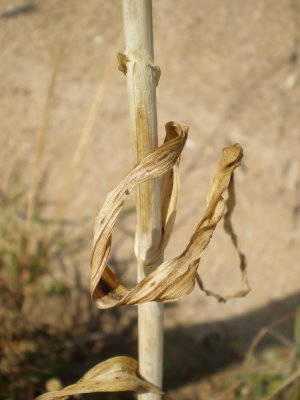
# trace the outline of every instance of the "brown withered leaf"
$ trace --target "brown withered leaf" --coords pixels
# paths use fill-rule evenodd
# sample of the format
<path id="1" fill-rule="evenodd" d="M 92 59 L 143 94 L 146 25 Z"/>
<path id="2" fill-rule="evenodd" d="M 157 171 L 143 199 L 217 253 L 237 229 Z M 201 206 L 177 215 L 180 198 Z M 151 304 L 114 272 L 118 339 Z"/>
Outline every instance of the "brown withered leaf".
<path id="1" fill-rule="evenodd" d="M 147 253 L 147 261 L 143 260 L 143 264 L 144 266 L 157 264 L 170 239 L 173 229 L 176 217 L 177 210 L 180 190 L 179 167 L 179 155 L 174 163 L 172 168 L 162 176 L 161 183 L 161 227 L 162 231 L 160 244 L 154 252 L 152 249 L 151 256 Z M 178 124 L 174 122 L 170 122 L 166 124 L 166 134 L 164 143 L 176 138 L 182 134 L 186 135 L 188 132 L 188 127 L 182 127 Z"/>
<path id="2" fill-rule="evenodd" d="M 150 179 L 164 175 L 162 195 L 162 239 L 159 252 L 165 247 L 170 236 L 174 223 L 176 213 L 179 191 L 178 160 L 185 143 L 187 136 L 187 128 L 181 126 L 173 122 L 169 122 L 166 126 L 166 136 L 164 144 L 158 148 L 151 154 L 140 162 L 135 167 L 108 196 L 96 220 L 94 236 L 94 246 L 91 265 L 91 290 L 92 298 L 98 308 L 107 308 L 114 307 L 119 298 L 126 296 L 129 291 L 123 286 L 114 273 L 107 265 L 107 260 L 110 252 L 112 232 L 127 195 L 138 185 Z M 159 254 L 154 254 L 152 260 Z"/>
<path id="3" fill-rule="evenodd" d="M 229 295 L 225 296 L 220 295 L 210 290 L 206 289 L 202 280 L 199 274 L 197 274 L 196 279 L 199 287 L 207 296 L 211 296 L 216 298 L 220 302 L 224 303 L 231 299 L 240 297 L 244 297 L 250 292 L 250 287 L 247 276 L 247 266 L 246 259 L 245 255 L 241 251 L 239 247 L 238 238 L 233 228 L 231 218 L 234 209 L 236 204 L 236 199 L 234 185 L 234 175 L 233 173 L 230 182 L 228 186 L 228 198 L 226 202 L 226 206 L 227 210 L 224 216 L 224 229 L 226 233 L 230 236 L 232 243 L 236 250 L 238 254 L 239 258 L 239 267 L 241 274 L 243 284 L 244 288 Z"/>
<path id="4" fill-rule="evenodd" d="M 162 393 L 158 388 L 141 377 L 138 372 L 138 362 L 130 357 L 120 356 L 105 361 L 97 365 L 91 369 L 76 383 L 59 390 L 46 393 L 36 398 L 36 400 L 63 400 L 73 396 L 86 393 L 105 392 L 133 391 L 141 393 L 148 392 L 160 394 Z"/>
<path id="5" fill-rule="evenodd" d="M 161 184 L 162 210 L 162 235 L 161 244 L 159 250 L 160 254 L 165 249 L 170 239 L 173 229 L 176 217 L 178 203 L 180 190 L 179 167 L 179 155 L 173 166 L 162 178 Z M 181 131 L 187 135 L 188 131 L 188 127 L 181 127 L 180 125 L 173 122 L 166 123 L 166 131 L 165 144 L 172 139 L 174 139 L 179 135 Z"/>
<path id="6" fill-rule="evenodd" d="M 140 162 L 108 196 L 97 218 L 94 239 L 94 246 L 91 267 L 91 290 L 92 298 L 98 308 L 104 309 L 127 304 L 137 304 L 149 301 L 159 301 L 166 302 L 175 300 L 191 292 L 194 287 L 197 274 L 197 270 L 202 253 L 208 244 L 217 224 L 223 216 L 225 211 L 225 202 L 222 196 L 229 185 L 234 169 L 239 166 L 243 155 L 241 146 L 237 144 L 224 149 L 208 197 L 206 210 L 187 246 L 181 255 L 163 263 L 153 272 L 140 281 L 135 287 L 130 290 L 126 288 L 108 266 L 107 261 L 111 246 L 111 234 L 127 194 L 138 185 L 148 180 L 165 174 L 169 176 L 168 200 L 165 214 L 165 226 L 170 226 L 167 235 L 168 240 L 174 221 L 174 216 L 178 195 L 178 175 L 176 169 L 178 165 L 178 159 L 186 141 L 187 129 L 170 122 L 167 126 L 167 134 L 165 143 Z M 162 238 L 162 247 L 168 241 Z M 169 173 L 173 167 L 173 174 Z"/>

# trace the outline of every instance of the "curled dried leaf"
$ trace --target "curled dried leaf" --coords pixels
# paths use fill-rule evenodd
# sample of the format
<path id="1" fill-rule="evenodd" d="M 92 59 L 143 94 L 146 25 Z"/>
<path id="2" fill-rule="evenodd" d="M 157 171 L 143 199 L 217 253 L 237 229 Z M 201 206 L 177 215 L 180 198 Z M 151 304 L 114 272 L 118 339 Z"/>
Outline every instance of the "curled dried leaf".
<path id="1" fill-rule="evenodd" d="M 187 136 L 187 128 L 183 127 L 175 123 L 171 122 L 166 125 L 166 136 L 164 144 L 136 165 L 133 169 L 108 196 L 101 210 L 96 219 L 94 238 L 94 245 L 91 266 L 91 290 L 92 298 L 98 308 L 110 308 L 116 306 L 119 299 L 126 296 L 130 291 L 123 286 L 117 277 L 107 264 L 107 260 L 110 252 L 111 244 L 112 232 L 125 200 L 126 196 L 138 185 L 150 179 L 164 175 L 164 189 L 162 192 L 163 201 L 162 214 L 162 238 L 161 245 L 156 254 L 153 254 L 152 263 L 166 245 L 170 236 L 174 223 L 177 206 L 179 191 L 178 160 L 185 143 Z"/>
<path id="2" fill-rule="evenodd" d="M 105 361 L 97 365 L 91 369 L 76 383 L 59 390 L 46 393 L 36 398 L 36 400 L 64 400 L 72 396 L 86 393 L 105 392 L 134 391 L 141 393 L 148 392 L 161 394 L 160 389 L 147 381 L 138 374 L 138 362 L 130 357 L 119 356 Z"/>
<path id="3" fill-rule="evenodd" d="M 91 290 L 92 298 L 98 308 L 109 308 L 129 304 L 137 304 L 149 301 L 159 301 L 166 302 L 175 300 L 191 292 L 194 287 L 199 263 L 202 254 L 209 242 L 218 223 L 224 215 L 225 205 L 223 194 L 230 184 L 233 172 L 240 164 L 243 154 L 242 149 L 239 144 L 224 149 L 207 199 L 207 208 L 188 244 L 182 254 L 161 264 L 150 274 L 144 278 L 131 290 L 124 286 L 106 263 L 110 252 L 112 231 L 122 207 L 126 196 L 134 188 L 145 181 L 165 174 L 165 187 L 163 207 L 163 235 L 161 246 L 165 247 L 174 223 L 179 189 L 178 172 L 178 160 L 185 143 L 188 129 L 174 123 L 168 123 L 165 143 L 140 162 L 108 196 L 97 218 L 94 239 L 94 246 L 91 267 Z M 229 231 L 231 225 L 226 224 Z M 206 294 L 211 294 L 203 288 Z M 230 213 L 226 216 L 229 221 Z"/>
<path id="4" fill-rule="evenodd" d="M 239 249 L 238 237 L 234 231 L 231 219 L 232 214 L 236 204 L 236 199 L 234 185 L 234 175 L 233 173 L 230 182 L 228 186 L 228 198 L 226 202 L 226 206 L 227 210 L 224 216 L 224 229 L 226 233 L 230 236 L 232 243 L 238 254 L 239 260 L 239 267 L 241 274 L 243 284 L 245 288 L 226 296 L 219 295 L 213 291 L 206 289 L 202 280 L 199 274 L 197 274 L 196 279 L 199 287 L 207 296 L 211 296 L 215 298 L 220 302 L 224 303 L 231 299 L 236 298 L 244 297 L 250 292 L 250 287 L 247 276 L 247 265 L 246 258 L 243 252 Z"/>

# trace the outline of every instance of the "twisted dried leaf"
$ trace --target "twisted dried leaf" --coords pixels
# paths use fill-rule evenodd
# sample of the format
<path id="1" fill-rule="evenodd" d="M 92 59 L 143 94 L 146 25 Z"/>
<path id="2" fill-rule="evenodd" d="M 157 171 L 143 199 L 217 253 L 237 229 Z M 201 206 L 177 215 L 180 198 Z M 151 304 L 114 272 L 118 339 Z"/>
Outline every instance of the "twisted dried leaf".
<path id="1" fill-rule="evenodd" d="M 133 391 L 141 393 L 148 392 L 161 394 L 160 389 L 147 381 L 138 374 L 138 362 L 132 358 L 119 356 L 119 357 L 112 358 L 97 365 L 91 369 L 76 383 L 59 390 L 46 393 L 36 398 L 36 400 L 64 400 L 72 396 L 86 393 L 105 392 Z"/>
<path id="2" fill-rule="evenodd" d="M 241 251 L 239 247 L 238 238 L 233 228 L 231 217 L 236 204 L 236 199 L 234 185 L 234 175 L 233 173 L 230 182 L 228 186 L 228 198 L 226 202 L 226 206 L 227 210 L 224 216 L 224 229 L 226 233 L 230 236 L 232 243 L 238 254 L 239 260 L 239 267 L 241 274 L 243 285 L 245 288 L 231 294 L 227 296 L 223 296 L 218 294 L 213 291 L 206 289 L 202 280 L 199 274 L 197 274 L 196 279 L 199 287 L 207 296 L 211 296 L 215 298 L 220 302 L 224 303 L 231 299 L 236 298 L 244 297 L 250 292 L 250 287 L 247 276 L 247 264 L 245 254 Z"/>
<path id="3" fill-rule="evenodd" d="M 187 130 L 174 123 L 168 123 L 165 143 L 138 164 L 109 195 L 97 219 L 94 240 L 91 276 L 91 288 L 92 298 L 98 308 L 109 308 L 129 304 L 137 304 L 149 301 L 159 301 L 166 302 L 175 300 L 191 292 L 194 287 L 199 263 L 202 254 L 209 242 L 218 223 L 225 213 L 225 202 L 222 196 L 229 185 L 233 172 L 240 164 L 243 154 L 241 146 L 237 144 L 224 149 L 207 200 L 207 208 L 187 246 L 181 255 L 163 263 L 154 271 L 138 283 L 135 287 L 130 290 L 125 287 L 107 265 L 107 260 L 110 252 L 112 231 L 124 202 L 125 197 L 133 188 L 147 180 L 166 174 L 165 191 L 167 200 L 163 212 L 164 217 L 162 246 L 166 245 L 173 225 L 178 195 L 178 177 L 177 170 L 179 157 L 187 137 Z M 212 293 L 206 290 L 207 295 Z M 230 217 L 232 209 L 227 216 Z M 227 230 L 231 227 L 227 224 Z M 173 169 L 173 173 L 169 172 Z"/>
<path id="4" fill-rule="evenodd" d="M 130 291 L 123 286 L 114 273 L 107 265 L 107 260 L 110 252 L 112 232 L 125 200 L 126 196 L 138 185 L 148 180 L 165 174 L 163 182 L 162 199 L 162 239 L 161 244 L 157 252 L 153 256 L 149 262 L 153 263 L 163 249 L 167 244 L 169 238 L 174 225 L 179 193 L 179 180 L 178 169 L 179 157 L 184 146 L 187 136 L 187 128 L 173 122 L 169 122 L 166 126 L 166 135 L 164 144 L 135 166 L 135 167 L 113 191 L 109 193 L 105 202 L 100 212 L 97 216 L 94 235 L 94 246 L 91 265 L 91 291 L 93 300 L 99 308 L 107 308 L 114 307 L 119 298 L 126 296 Z"/>

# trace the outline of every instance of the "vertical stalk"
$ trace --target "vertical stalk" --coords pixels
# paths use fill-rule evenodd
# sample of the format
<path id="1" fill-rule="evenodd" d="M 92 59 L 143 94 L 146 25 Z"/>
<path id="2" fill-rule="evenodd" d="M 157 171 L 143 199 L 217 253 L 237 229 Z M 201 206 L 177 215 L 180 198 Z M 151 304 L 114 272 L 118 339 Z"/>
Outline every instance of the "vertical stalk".
<path id="1" fill-rule="evenodd" d="M 154 150 L 157 146 L 156 88 L 159 76 L 159 69 L 153 65 L 154 59 L 152 23 L 152 0 L 123 0 L 123 14 L 126 50 L 120 61 L 120 69 L 126 72 L 130 112 L 131 128 L 133 139 L 134 162 L 138 162 Z M 138 281 L 156 268 L 163 258 L 163 254 L 157 254 L 161 239 L 161 213 L 160 180 L 156 179 L 139 186 L 136 193 L 137 225 L 135 243 L 135 251 L 138 262 Z M 161 388 L 162 384 L 163 330 L 163 304 L 154 302 L 138 305 L 139 364 L 141 375 L 154 384 Z M 161 396 L 154 394 L 139 394 L 138 400 L 159 400 Z"/>

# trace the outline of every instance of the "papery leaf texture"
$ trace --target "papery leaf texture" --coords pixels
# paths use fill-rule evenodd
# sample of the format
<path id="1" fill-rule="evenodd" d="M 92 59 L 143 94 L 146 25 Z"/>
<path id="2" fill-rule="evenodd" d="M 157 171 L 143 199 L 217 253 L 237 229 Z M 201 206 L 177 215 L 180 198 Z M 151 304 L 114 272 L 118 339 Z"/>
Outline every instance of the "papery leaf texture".
<path id="1" fill-rule="evenodd" d="M 160 394 L 162 393 L 159 388 L 147 381 L 138 374 L 138 362 L 130 357 L 120 356 L 105 361 L 95 366 L 86 373 L 79 381 L 60 390 L 50 392 L 43 394 L 36 398 L 36 400 L 64 400 L 72 396 L 89 393 L 102 392 L 109 392 L 132 391 L 140 393 L 155 393 Z"/>
<path id="2" fill-rule="evenodd" d="M 103 309 L 124 305 L 137 304 L 150 301 L 168 302 L 176 300 L 192 291 L 197 280 L 200 287 L 206 294 L 214 296 L 221 301 L 225 301 L 229 298 L 244 296 L 250 290 L 246 275 L 246 263 L 244 254 L 239 250 L 237 238 L 233 230 L 230 219 L 235 203 L 233 187 L 233 172 L 240 165 L 243 155 L 243 150 L 239 144 L 224 148 L 210 189 L 207 198 L 207 207 L 184 251 L 178 256 L 162 263 L 151 273 L 145 277 L 131 289 L 127 288 L 110 268 L 107 264 L 112 242 L 112 232 L 121 211 L 127 195 L 140 184 L 154 178 L 163 176 L 162 185 L 163 200 L 162 205 L 162 239 L 158 254 L 165 248 L 170 238 L 174 223 L 177 208 L 179 189 L 178 162 L 187 138 L 188 129 L 174 122 L 169 122 L 166 126 L 166 137 L 164 143 L 136 165 L 108 196 L 96 220 L 93 251 L 91 266 L 91 281 L 90 286 L 92 299 L 98 308 Z M 196 274 L 202 254 L 209 243 L 217 225 L 222 218 L 225 213 L 225 230 L 231 236 L 232 242 L 239 254 L 243 282 L 246 288 L 226 298 L 204 288 L 201 278 Z M 222 194 L 229 188 L 229 199 L 225 202 Z"/>

